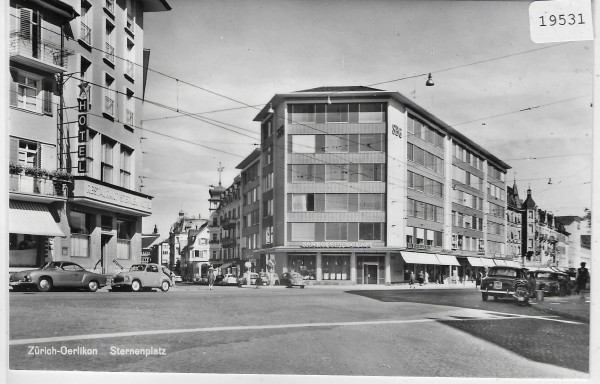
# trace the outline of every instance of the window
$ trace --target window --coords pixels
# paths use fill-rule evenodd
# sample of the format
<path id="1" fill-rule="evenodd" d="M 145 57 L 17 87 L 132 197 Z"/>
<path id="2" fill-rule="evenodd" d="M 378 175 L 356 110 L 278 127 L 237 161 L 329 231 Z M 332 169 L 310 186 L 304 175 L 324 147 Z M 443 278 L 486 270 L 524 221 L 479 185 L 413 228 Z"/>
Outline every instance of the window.
<path id="1" fill-rule="evenodd" d="M 267 139 L 269 137 L 273 134 L 272 122 L 271 118 L 270 120 L 264 123 L 263 124 L 261 128 L 262 132 L 262 137 L 263 139 Z"/>
<path id="2" fill-rule="evenodd" d="M 102 137 L 101 147 L 102 151 L 101 166 L 101 180 L 108 183 L 112 183 L 113 181 L 112 175 L 113 171 L 113 148 L 115 143 L 107 138 L 106 137 Z"/>
<path id="3" fill-rule="evenodd" d="M 348 194 L 325 194 L 325 211 L 334 212 L 344 212 L 348 211 Z"/>
<path id="4" fill-rule="evenodd" d="M 316 153 L 316 139 L 315 135 L 291 135 L 292 143 L 292 152 L 297 153 Z"/>
<path id="5" fill-rule="evenodd" d="M 117 259 L 131 259 L 131 239 L 134 232 L 133 229 L 133 222 L 122 220 L 117 220 Z"/>
<path id="6" fill-rule="evenodd" d="M 105 0 L 105 4 L 104 6 L 109 12 L 114 14 L 114 0 Z"/>
<path id="7" fill-rule="evenodd" d="M 95 216 L 81 212 L 69 211 L 69 223 L 71 232 L 70 247 L 70 256 L 75 257 L 89 257 L 90 255 L 89 251 L 90 237 L 93 227 L 92 223 Z"/>
<path id="8" fill-rule="evenodd" d="M 316 123 L 316 106 L 313 104 L 294 104 L 289 106 L 291 111 L 289 124 Z"/>
<path id="9" fill-rule="evenodd" d="M 120 164 L 121 168 L 120 173 L 120 186 L 129 189 L 131 188 L 130 180 L 131 178 L 131 156 L 133 151 L 129 148 L 121 144 L 120 155 Z"/>
<path id="10" fill-rule="evenodd" d="M 103 113 L 113 118 L 115 114 L 115 85 L 114 78 L 107 73 L 105 73 L 104 86 L 103 93 L 104 91 L 104 104 Z"/>
<path id="11" fill-rule="evenodd" d="M 296 164 L 291 166 L 292 172 L 292 183 L 307 182 L 314 182 L 315 180 L 314 169 L 314 165 Z"/>
<path id="12" fill-rule="evenodd" d="M 360 103 L 359 106 L 359 123 L 377 123 L 384 122 L 384 104 L 380 103 Z"/>
<path id="13" fill-rule="evenodd" d="M 19 142 L 18 156 L 18 160 L 19 164 L 26 166 L 33 167 L 37 167 L 38 163 L 38 144 L 21 140 Z"/>
<path id="14" fill-rule="evenodd" d="M 383 194 L 359 194 L 359 211 L 382 211 L 383 207 Z"/>
<path id="15" fill-rule="evenodd" d="M 88 104 L 92 105 L 92 98 L 91 85 L 89 84 L 92 80 L 92 62 L 83 56 L 80 56 L 80 77 L 82 81 L 88 82 L 88 85 L 86 89 Z M 81 92 L 78 87 L 77 92 Z"/>
<path id="16" fill-rule="evenodd" d="M 274 200 L 270 199 L 263 202 L 263 214 L 265 217 L 274 215 L 273 214 L 273 201 Z"/>
<path id="17" fill-rule="evenodd" d="M 264 165 L 267 165 L 271 163 L 272 161 L 272 147 L 268 147 L 263 153 L 263 157 Z"/>
<path id="18" fill-rule="evenodd" d="M 407 209 L 407 213 L 409 217 L 413 217 L 426 220 L 438 222 L 443 222 L 444 218 L 443 219 L 444 212 L 443 208 L 434 205 L 421 202 L 408 198 L 407 201 L 408 204 Z M 462 214 L 458 214 L 460 225 L 462 227 Z"/>
<path id="19" fill-rule="evenodd" d="M 292 194 L 292 212 L 299 212 L 314 211 L 314 194 Z"/>
<path id="20" fill-rule="evenodd" d="M 11 83 L 10 105 L 20 108 L 39 113 L 52 114 L 52 93 L 42 88 L 43 83 L 41 78 L 23 72 L 11 71 L 12 82 Z"/>
<path id="21" fill-rule="evenodd" d="M 135 1 L 131 0 L 127 0 L 126 3 L 126 28 L 132 33 L 134 33 L 135 29 L 135 11 L 133 7 Z"/>
<path id="22" fill-rule="evenodd" d="M 347 230 L 347 223 L 333 223 L 329 222 L 325 224 L 326 230 L 325 236 L 325 240 L 330 241 L 344 241 L 348 239 Z"/>
<path id="23" fill-rule="evenodd" d="M 384 164 L 376 163 L 371 164 L 359 164 L 359 181 L 366 181 L 364 182 L 373 181 L 384 181 Z"/>
<path id="24" fill-rule="evenodd" d="M 273 172 L 269 173 L 265 176 L 263 178 L 263 192 L 265 192 L 272 189 L 273 187 Z"/>
<path id="25" fill-rule="evenodd" d="M 124 62 L 125 68 L 124 75 L 129 78 L 132 82 L 135 78 L 135 53 L 134 44 L 132 40 L 126 37 L 125 48 L 125 58 Z"/>
<path id="26" fill-rule="evenodd" d="M 265 244 L 272 244 L 273 242 L 274 233 L 273 232 L 273 227 L 271 226 L 265 228 Z"/>
<path id="27" fill-rule="evenodd" d="M 124 97 L 125 102 L 124 108 L 125 106 L 124 124 L 129 127 L 133 129 L 135 125 L 134 116 L 134 110 L 135 108 L 133 95 L 133 91 L 127 88 Z"/>
<path id="28" fill-rule="evenodd" d="M 382 230 L 381 232 L 382 223 L 359 223 L 359 240 L 374 241 L 379 241 L 383 240 L 382 237 Z M 407 242 L 409 239 L 412 244 L 412 236 L 407 236 Z"/>
<path id="29" fill-rule="evenodd" d="M 315 223 L 291 223 L 291 241 L 315 241 Z"/>
<path id="30" fill-rule="evenodd" d="M 359 138 L 359 151 L 361 152 L 378 151 L 382 151 L 383 145 L 382 134 L 361 134 Z"/>
<path id="31" fill-rule="evenodd" d="M 80 28 L 80 34 L 79 39 L 83 42 L 89 46 L 91 46 L 91 24 L 89 14 L 91 7 L 89 3 L 82 1 L 81 7 Z"/>
<path id="32" fill-rule="evenodd" d="M 110 64 L 114 65 L 115 57 L 115 47 L 114 38 L 115 34 L 114 31 L 114 25 L 107 19 L 105 22 L 105 46 L 104 59 Z"/>
<path id="33" fill-rule="evenodd" d="M 329 153 L 344 153 L 348 152 L 348 135 L 325 135 L 325 148 L 324 152 Z"/>
<path id="34" fill-rule="evenodd" d="M 326 107 L 326 123 L 348 123 L 349 113 L 348 114 L 349 109 L 348 104 L 327 104 Z"/>
<path id="35" fill-rule="evenodd" d="M 326 164 L 325 169 L 325 181 L 348 181 L 348 164 Z"/>

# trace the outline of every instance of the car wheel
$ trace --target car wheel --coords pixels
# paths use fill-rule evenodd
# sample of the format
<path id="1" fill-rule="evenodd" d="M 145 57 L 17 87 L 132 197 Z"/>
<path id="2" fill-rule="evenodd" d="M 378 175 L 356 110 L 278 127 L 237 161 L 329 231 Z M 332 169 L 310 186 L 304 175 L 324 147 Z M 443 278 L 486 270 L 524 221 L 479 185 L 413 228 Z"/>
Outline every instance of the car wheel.
<path id="1" fill-rule="evenodd" d="M 280 282 L 279 281 L 275 281 L 274 285 L 277 286 L 281 285 L 280 284 Z"/>
<path id="2" fill-rule="evenodd" d="M 135 292 L 139 292 L 140 291 L 142 287 L 140 282 L 138 280 L 134 280 L 131 285 L 131 290 Z"/>
<path id="3" fill-rule="evenodd" d="M 497 295 L 493 295 L 493 297 L 494 301 L 498 301 L 499 300 L 499 296 Z"/>
<path id="4" fill-rule="evenodd" d="M 97 291 L 99 287 L 99 283 L 96 281 L 94 280 L 89 282 L 87 287 L 88 291 L 92 292 L 96 292 Z"/>
<path id="5" fill-rule="evenodd" d="M 40 278 L 37 284 L 37 289 L 41 292 L 47 292 L 51 290 L 53 285 L 52 280 L 48 277 L 44 277 Z"/>
<path id="6" fill-rule="evenodd" d="M 170 286 L 170 285 L 167 281 L 163 281 L 161 285 L 161 289 L 163 292 L 167 292 L 169 290 Z"/>
<path id="7" fill-rule="evenodd" d="M 486 293 L 482 293 L 482 299 L 483 301 L 487 301 L 488 299 L 488 294 Z"/>
<path id="8" fill-rule="evenodd" d="M 301 285 L 300 288 L 303 289 L 305 288 L 305 285 Z"/>

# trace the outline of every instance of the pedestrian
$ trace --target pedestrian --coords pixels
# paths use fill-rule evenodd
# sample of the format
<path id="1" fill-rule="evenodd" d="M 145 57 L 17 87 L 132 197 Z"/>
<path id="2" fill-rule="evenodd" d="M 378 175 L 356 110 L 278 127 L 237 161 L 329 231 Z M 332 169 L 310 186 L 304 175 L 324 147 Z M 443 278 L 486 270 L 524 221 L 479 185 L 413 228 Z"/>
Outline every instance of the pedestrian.
<path id="1" fill-rule="evenodd" d="M 412 288 L 416 288 L 414 287 L 415 279 L 415 275 L 413 271 L 411 271 L 410 274 L 409 283 L 409 287 Z"/>
<path id="2" fill-rule="evenodd" d="M 208 270 L 208 280 L 209 290 L 213 290 L 213 285 L 215 280 L 214 269 L 212 265 L 211 264 Z"/>
<path id="3" fill-rule="evenodd" d="M 418 279 L 420 286 L 422 286 L 424 281 L 424 276 L 423 271 L 420 271 L 418 274 Z"/>
<path id="4" fill-rule="evenodd" d="M 478 272 L 475 279 L 476 288 L 477 290 L 477 287 L 481 285 L 482 273 L 480 272 Z"/>
<path id="5" fill-rule="evenodd" d="M 424 276 L 424 284 L 428 284 L 429 278 L 429 274 L 426 270 Z"/>
<path id="6" fill-rule="evenodd" d="M 586 264 L 585 262 L 581 262 L 580 266 L 581 267 L 577 269 L 576 280 L 576 289 L 575 293 L 578 294 L 582 293 L 583 295 L 583 291 L 586 287 L 589 277 L 589 273 L 586 267 L 585 268 Z"/>

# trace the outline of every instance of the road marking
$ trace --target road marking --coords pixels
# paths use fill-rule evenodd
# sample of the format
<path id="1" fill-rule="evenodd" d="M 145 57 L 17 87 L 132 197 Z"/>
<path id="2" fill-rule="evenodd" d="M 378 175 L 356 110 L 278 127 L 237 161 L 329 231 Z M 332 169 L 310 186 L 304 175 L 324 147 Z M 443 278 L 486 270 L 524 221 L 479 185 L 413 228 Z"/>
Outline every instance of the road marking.
<path id="1" fill-rule="evenodd" d="M 536 316 L 514 315 L 513 313 L 513 317 L 475 317 L 466 319 L 448 318 L 430 318 L 403 320 L 386 320 L 370 321 L 348 322 L 313 323 L 283 324 L 239 326 L 178 329 L 154 330 L 123 332 L 113 333 L 61 336 L 10 340 L 8 345 L 20 345 L 59 342 L 85 340 L 111 338 L 118 338 L 139 336 L 207 332 L 214 332 L 244 330 L 264 330 L 298 328 L 315 328 L 320 327 L 382 325 L 436 322 L 440 320 L 449 321 L 497 320 L 505 320 L 519 318 L 527 318 L 556 321 L 560 321 L 555 319 L 549 319 L 553 316 Z M 494 311 L 483 311 L 482 314 L 490 313 L 494 315 Z M 575 322 L 563 321 L 568 323 L 579 324 Z M 496 312 L 497 314 L 508 315 L 504 313 Z"/>
<path id="2" fill-rule="evenodd" d="M 536 319 L 543 320 L 552 321 L 570 324 L 583 324 L 582 322 L 565 320 L 554 318 L 559 316 L 533 316 L 516 314 L 512 314 L 500 312 L 492 311 L 486 311 L 493 314 L 511 315 L 515 317 L 513 318 L 519 318 Z"/>

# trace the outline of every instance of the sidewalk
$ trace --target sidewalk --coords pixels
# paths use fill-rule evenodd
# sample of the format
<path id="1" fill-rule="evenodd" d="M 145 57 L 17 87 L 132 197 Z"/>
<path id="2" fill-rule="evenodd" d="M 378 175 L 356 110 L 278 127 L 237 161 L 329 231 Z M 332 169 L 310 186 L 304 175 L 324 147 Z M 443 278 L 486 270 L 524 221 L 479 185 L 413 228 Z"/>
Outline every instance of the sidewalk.
<path id="1" fill-rule="evenodd" d="M 539 302 L 536 300 L 530 300 L 530 305 L 531 307 L 549 314 L 557 315 L 588 323 L 590 322 L 590 293 L 586 291 L 584 300 L 583 301 L 581 295 L 574 294 L 569 296 L 561 297 L 556 296 L 544 297 L 543 301 Z"/>

